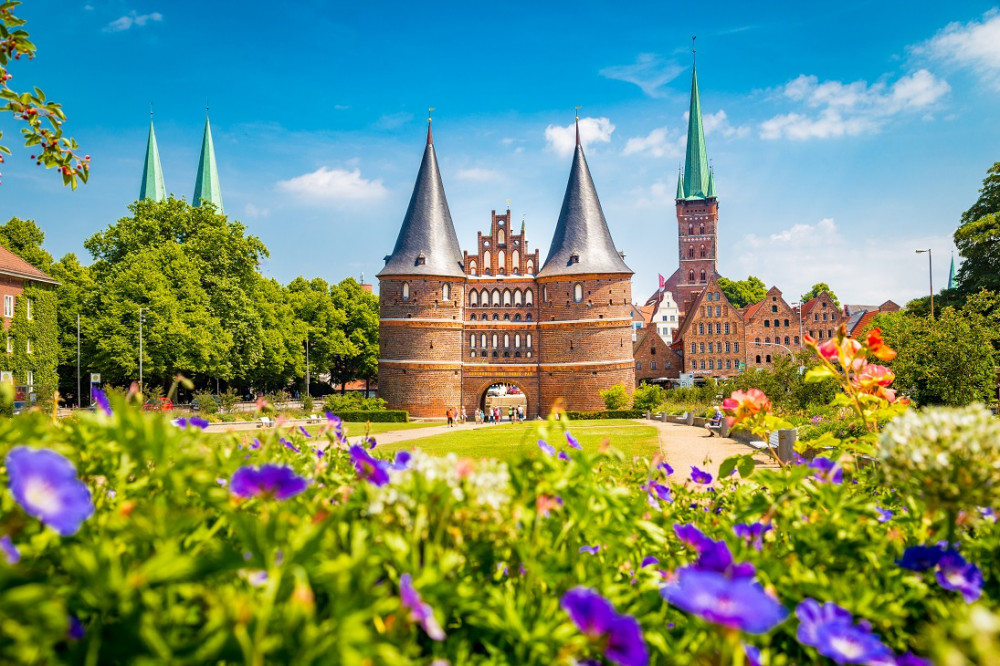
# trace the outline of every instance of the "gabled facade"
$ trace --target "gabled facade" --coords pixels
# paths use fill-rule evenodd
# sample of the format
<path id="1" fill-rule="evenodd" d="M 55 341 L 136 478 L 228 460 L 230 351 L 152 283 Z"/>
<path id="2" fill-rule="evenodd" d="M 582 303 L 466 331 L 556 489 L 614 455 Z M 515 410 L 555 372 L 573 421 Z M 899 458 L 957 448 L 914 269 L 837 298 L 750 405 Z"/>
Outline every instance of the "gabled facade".
<path id="1" fill-rule="evenodd" d="M 836 306 L 828 293 L 824 291 L 801 306 L 801 332 L 803 336 L 807 334 L 817 341 L 827 340 L 835 337 L 836 331 L 840 324 L 845 322 L 846 318 L 842 310 Z"/>
<path id="2" fill-rule="evenodd" d="M 706 377 L 728 377 L 739 373 L 740 363 L 745 360 L 744 321 L 741 312 L 730 303 L 718 284 L 718 276 L 712 276 L 702 290 L 688 306 L 683 322 L 677 333 L 678 346 L 683 350 L 684 372 Z"/>
<path id="3" fill-rule="evenodd" d="M 800 351 L 802 347 L 802 343 L 799 325 L 799 313 L 786 302 L 780 289 L 774 286 L 769 289 L 763 301 L 747 306 L 744 310 L 746 349 L 746 365 L 748 369 L 756 367 L 769 367 L 778 355 L 786 355 Z"/>
<path id="4" fill-rule="evenodd" d="M 492 213 L 489 233 L 478 233 L 475 250 L 460 252 L 438 168 L 429 126 L 424 157 L 396 245 L 380 274 L 380 395 L 394 408 L 406 409 L 414 416 L 443 416 L 448 407 L 472 413 L 484 404 L 486 392 L 494 383 L 518 387 L 528 400 L 528 416 L 545 415 L 560 398 L 567 409 L 592 410 L 604 408 L 599 391 L 621 382 L 632 392 L 635 378 L 632 354 L 631 271 L 615 247 L 577 134 L 577 144 L 563 203 L 548 256 L 540 267 L 538 251 L 530 251 L 523 224 L 519 233 L 511 233 L 511 212 Z"/>
<path id="5" fill-rule="evenodd" d="M 635 381 L 637 386 L 643 381 L 655 381 L 667 379 L 676 379 L 683 370 L 684 359 L 651 327 L 639 331 L 637 339 L 633 346 L 633 355 L 635 362 Z"/>

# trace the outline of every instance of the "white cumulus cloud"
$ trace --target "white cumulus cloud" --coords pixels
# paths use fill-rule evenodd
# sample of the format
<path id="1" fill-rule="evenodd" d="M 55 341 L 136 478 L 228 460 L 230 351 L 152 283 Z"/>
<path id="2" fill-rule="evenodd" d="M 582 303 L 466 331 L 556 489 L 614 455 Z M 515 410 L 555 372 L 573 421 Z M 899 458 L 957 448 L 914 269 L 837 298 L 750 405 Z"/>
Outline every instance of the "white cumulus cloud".
<path id="1" fill-rule="evenodd" d="M 658 98 L 665 96 L 664 86 L 678 76 L 685 68 L 674 61 L 665 61 L 658 55 L 651 53 L 643 53 L 638 55 L 636 62 L 630 65 L 611 66 L 598 70 L 602 76 L 635 84 L 649 97 Z"/>
<path id="2" fill-rule="evenodd" d="M 370 180 L 363 178 L 359 169 L 347 170 L 323 166 L 313 172 L 278 182 L 278 189 L 312 199 L 352 201 L 374 200 L 383 198 L 388 192 L 380 179 Z"/>
<path id="3" fill-rule="evenodd" d="M 798 103 L 803 109 L 777 115 L 760 124 L 759 131 L 761 138 L 771 140 L 785 138 L 796 140 L 834 138 L 876 132 L 891 118 L 900 114 L 929 110 L 951 90 L 949 84 L 924 68 L 902 77 L 890 85 L 882 80 L 870 85 L 863 81 L 848 83 L 837 81 L 820 82 L 816 76 L 802 75 L 786 84 L 781 90 L 783 97 Z"/>
<path id="4" fill-rule="evenodd" d="M 579 119 L 581 141 L 585 148 L 589 144 L 610 142 L 611 136 L 615 129 L 615 125 L 606 117 L 597 118 L 588 117 Z M 567 156 L 573 153 L 576 143 L 576 131 L 574 123 L 567 126 L 548 125 L 545 130 L 545 137 L 549 148 L 561 156 Z"/>
<path id="5" fill-rule="evenodd" d="M 986 13 L 981 20 L 967 23 L 950 23 L 930 40 L 912 49 L 916 54 L 925 55 L 963 67 L 967 67 L 977 72 L 987 83 L 995 88 L 1000 89 L 1000 11 L 993 9 Z"/>
<path id="6" fill-rule="evenodd" d="M 665 157 L 680 157 L 683 153 L 686 138 L 678 132 L 672 132 L 666 127 L 652 129 L 649 134 L 643 137 L 633 137 L 628 139 L 623 150 L 623 155 L 638 154 L 643 154 L 658 158 Z"/>
<path id="7" fill-rule="evenodd" d="M 163 17 L 161 13 L 155 12 L 140 15 L 133 11 L 129 14 L 116 19 L 107 25 L 104 29 L 105 32 L 119 32 L 126 31 L 135 26 L 142 27 L 148 23 L 161 21 Z"/>
<path id="8" fill-rule="evenodd" d="M 486 182 L 495 181 L 500 178 L 499 172 L 493 170 L 475 167 L 459 169 L 454 176 L 459 180 L 475 182 Z"/>

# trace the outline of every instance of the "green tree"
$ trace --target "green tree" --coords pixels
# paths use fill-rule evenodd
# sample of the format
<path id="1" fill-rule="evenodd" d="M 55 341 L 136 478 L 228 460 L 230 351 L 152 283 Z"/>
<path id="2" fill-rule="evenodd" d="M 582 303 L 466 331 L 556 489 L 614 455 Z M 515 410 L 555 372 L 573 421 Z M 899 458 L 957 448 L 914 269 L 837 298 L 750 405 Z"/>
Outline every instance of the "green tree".
<path id="1" fill-rule="evenodd" d="M 619 410 L 624 409 L 629 405 L 630 399 L 626 386 L 622 383 L 619 383 L 606 390 L 601 390 L 600 395 L 604 402 L 607 410 Z"/>
<path id="2" fill-rule="evenodd" d="M 60 393 L 65 396 L 73 396 L 73 404 L 83 404 L 77 394 L 77 316 L 81 316 L 81 330 L 84 317 L 89 317 L 91 310 L 88 303 L 95 293 L 95 285 L 89 269 L 81 264 L 75 254 L 70 253 L 50 266 L 49 274 L 61 284 L 56 289 L 58 304 L 57 316 L 58 320 L 59 352 L 58 365 Z M 85 375 L 90 372 L 90 358 L 82 356 L 84 349 L 81 343 L 81 374 L 84 378 L 80 386 L 89 385 Z M 86 392 L 86 387 L 80 390 Z"/>
<path id="3" fill-rule="evenodd" d="M 840 302 L 836 295 L 826 282 L 821 282 L 813 285 L 811 289 L 801 296 L 800 302 L 805 303 L 813 298 L 817 297 L 824 292 L 828 293 L 835 307 L 840 308 Z"/>
<path id="4" fill-rule="evenodd" d="M 333 299 L 330 287 L 325 280 L 318 278 L 309 281 L 299 276 L 291 282 L 287 288 L 293 311 L 301 329 L 304 344 L 306 331 L 308 336 L 311 372 L 315 375 L 322 373 L 330 373 L 332 383 L 339 383 L 340 379 L 336 373 L 339 359 L 352 357 L 358 352 L 347 338 L 346 331 L 347 318 L 345 312 L 337 307 Z M 299 378 L 304 380 L 304 362 Z"/>
<path id="5" fill-rule="evenodd" d="M 347 342 L 345 349 L 349 354 L 334 359 L 334 363 L 331 369 L 331 378 L 334 383 L 339 383 L 343 394 L 346 382 L 360 379 L 366 381 L 366 390 L 372 380 L 377 378 L 379 348 L 379 316 L 378 297 L 362 288 L 354 278 L 348 278 L 331 288 L 332 301 L 336 307 L 345 313 L 345 326 L 344 331 Z"/>
<path id="6" fill-rule="evenodd" d="M 956 279 L 959 290 L 966 295 L 985 289 L 992 291 L 1000 291 L 1000 162 L 996 162 L 989 170 L 978 199 L 961 217 L 961 223 L 954 235 L 955 244 L 964 260 L 957 272 Z"/>
<path id="7" fill-rule="evenodd" d="M 635 390 L 632 397 L 634 409 L 647 410 L 652 410 L 657 408 L 665 400 L 666 392 L 661 386 L 657 385 L 644 383 Z"/>
<path id="8" fill-rule="evenodd" d="M 14 76 L 8 72 L 12 60 L 33 60 L 37 51 L 23 27 L 25 21 L 15 16 L 13 11 L 21 2 L 7 1 L 0 4 L 0 99 L 3 103 L 0 110 L 8 112 L 27 125 L 21 129 L 27 147 L 37 147 L 32 159 L 46 168 L 58 168 L 62 175 L 63 183 L 75 189 L 79 181 L 88 182 L 90 156 L 79 157 L 77 153 L 78 145 L 72 138 L 64 137 L 62 126 L 66 118 L 60 104 L 47 100 L 45 94 L 37 86 L 31 92 L 19 92 L 9 87 L 9 82 Z M 0 153 L 10 154 L 10 149 L 0 144 Z"/>
<path id="9" fill-rule="evenodd" d="M 252 386 L 262 391 L 272 391 L 285 388 L 295 379 L 304 376 L 305 366 L 305 341 L 306 327 L 297 317 L 291 302 L 290 292 L 273 278 L 259 281 L 256 289 L 254 299 L 263 329 L 261 338 L 262 354 L 260 362 L 248 370 L 247 379 Z"/>
<path id="10" fill-rule="evenodd" d="M 42 247 L 45 237 L 44 233 L 33 220 L 23 220 L 13 216 L 7 223 L 0 225 L 0 244 L 39 270 L 48 273 L 53 260 L 52 256 Z"/>
<path id="11" fill-rule="evenodd" d="M 748 276 L 747 280 L 736 281 L 721 277 L 718 281 L 719 286 L 733 307 L 740 308 L 752 303 L 760 302 L 766 297 L 767 291 L 766 287 L 760 279 L 754 276 Z"/>

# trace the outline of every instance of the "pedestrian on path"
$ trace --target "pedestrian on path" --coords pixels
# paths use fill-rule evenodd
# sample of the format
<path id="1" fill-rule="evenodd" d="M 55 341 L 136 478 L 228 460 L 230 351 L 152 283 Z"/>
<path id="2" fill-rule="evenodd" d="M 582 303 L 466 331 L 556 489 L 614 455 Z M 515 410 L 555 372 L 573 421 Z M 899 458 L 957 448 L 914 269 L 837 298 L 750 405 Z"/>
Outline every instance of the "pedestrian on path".
<path id="1" fill-rule="evenodd" d="M 447 422 L 448 427 L 454 427 L 454 413 L 452 408 L 448 408 L 446 412 Z"/>

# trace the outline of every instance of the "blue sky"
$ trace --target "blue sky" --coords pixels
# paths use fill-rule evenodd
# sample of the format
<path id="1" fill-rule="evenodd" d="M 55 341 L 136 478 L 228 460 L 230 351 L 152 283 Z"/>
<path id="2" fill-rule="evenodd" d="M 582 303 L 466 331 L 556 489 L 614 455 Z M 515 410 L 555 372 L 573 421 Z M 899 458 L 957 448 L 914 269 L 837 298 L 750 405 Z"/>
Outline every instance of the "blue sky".
<path id="1" fill-rule="evenodd" d="M 11 118 L 0 119 L 6 144 L 14 148 L 0 187 L 0 217 L 34 218 L 47 233 L 46 247 L 57 257 L 73 251 L 89 262 L 83 240 L 121 217 L 138 194 L 151 100 L 168 192 L 191 198 L 207 102 L 211 117 L 226 213 L 246 224 L 272 251 L 261 270 L 285 283 L 299 274 L 335 281 L 364 272 L 370 282 L 392 247 L 409 198 L 423 147 L 427 107 L 434 106 L 435 144 L 459 240 L 467 249 L 509 198 L 515 219 L 526 218 L 530 244 L 546 255 L 568 176 L 573 108 L 579 105 L 588 160 L 616 243 L 635 272 L 633 298 L 642 302 L 677 265 L 674 196 L 690 88 L 691 35 L 697 35 L 699 82 L 720 201 L 720 272 L 731 278 L 758 276 L 793 300 L 816 281 L 827 281 L 846 303 L 904 302 L 927 291 L 927 263 L 913 249 L 933 248 L 935 288 L 944 286 L 957 217 L 974 202 L 987 168 L 1000 158 L 1000 13 L 992 3 L 766 3 L 581 2 L 571 3 L 398 3 L 111 1 L 30 0 L 20 9 L 40 53 L 36 60 L 13 65 L 14 87 L 37 85 L 66 108 L 68 131 L 93 158 L 92 181 L 74 193 L 29 160 Z"/>

